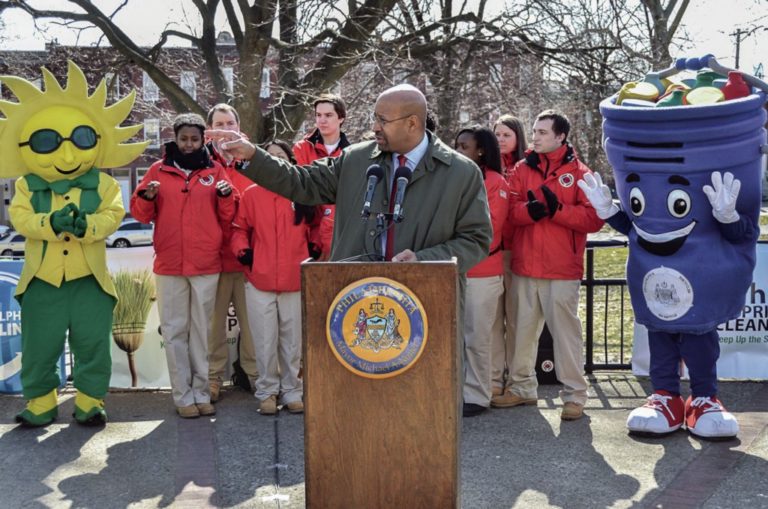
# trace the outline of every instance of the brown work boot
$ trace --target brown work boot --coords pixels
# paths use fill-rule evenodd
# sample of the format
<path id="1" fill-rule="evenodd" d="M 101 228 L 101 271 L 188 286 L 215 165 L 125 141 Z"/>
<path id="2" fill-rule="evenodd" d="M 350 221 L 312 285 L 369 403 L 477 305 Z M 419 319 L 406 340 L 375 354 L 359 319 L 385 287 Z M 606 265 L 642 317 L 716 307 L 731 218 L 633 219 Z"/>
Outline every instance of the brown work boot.
<path id="1" fill-rule="evenodd" d="M 299 414 L 304 412 L 304 407 L 303 403 L 301 400 L 297 401 L 287 403 L 285 406 L 290 413 L 295 414 Z"/>
<path id="2" fill-rule="evenodd" d="M 496 408 L 506 408 L 524 405 L 534 405 L 537 403 L 537 399 L 525 398 L 519 396 L 508 390 L 503 394 L 492 398 L 490 405 Z"/>
<path id="3" fill-rule="evenodd" d="M 220 397 L 221 386 L 221 382 L 217 380 L 209 380 L 210 396 L 210 400 L 213 404 L 218 401 Z"/>
<path id="4" fill-rule="evenodd" d="M 492 390 L 492 397 L 495 397 L 502 396 L 504 391 L 503 392 L 503 387 L 493 387 Z"/>
<path id="5" fill-rule="evenodd" d="M 583 415 L 583 405 L 573 402 L 565 402 L 561 414 L 561 420 L 571 421 L 580 419 Z"/>
<path id="6" fill-rule="evenodd" d="M 259 410 L 262 415 L 273 415 L 277 413 L 277 399 L 275 395 L 272 395 L 265 399 L 260 402 Z"/>
<path id="7" fill-rule="evenodd" d="M 176 410 L 179 416 L 183 418 L 196 418 L 200 416 L 200 412 L 195 404 L 185 406 L 177 407 L 176 406 Z"/>
<path id="8" fill-rule="evenodd" d="M 216 414 L 216 411 L 214 405 L 210 403 L 197 403 L 196 406 L 201 416 L 211 416 Z"/>

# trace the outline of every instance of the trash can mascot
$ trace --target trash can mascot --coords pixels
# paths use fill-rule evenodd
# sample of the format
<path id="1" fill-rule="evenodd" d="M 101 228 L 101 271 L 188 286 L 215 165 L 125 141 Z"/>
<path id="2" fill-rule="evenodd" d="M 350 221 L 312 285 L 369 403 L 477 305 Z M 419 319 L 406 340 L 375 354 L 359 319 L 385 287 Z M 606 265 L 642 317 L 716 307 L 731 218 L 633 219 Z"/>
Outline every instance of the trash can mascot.
<path id="1" fill-rule="evenodd" d="M 627 279 L 636 320 L 648 328 L 650 355 L 650 373 L 654 391 L 645 404 L 630 413 L 626 424 L 630 433 L 645 436 L 664 436 L 685 426 L 692 435 L 707 439 L 723 439 L 736 436 L 740 428 L 735 416 L 727 411 L 717 396 L 717 374 L 716 363 L 720 353 L 717 326 L 740 315 L 755 264 L 758 227 L 759 201 L 744 197 L 740 181 L 729 171 L 698 171 L 682 174 L 672 171 L 626 172 L 614 171 L 621 209 L 612 202 L 610 191 L 598 174 L 588 175 L 578 183 L 596 210 L 597 214 L 618 231 L 627 235 L 629 240 Z M 684 401 L 680 394 L 679 369 L 681 360 L 687 366 L 690 378 L 691 395 Z"/>
<path id="2" fill-rule="evenodd" d="M 114 285 L 107 270 L 105 238 L 117 229 L 125 213 L 120 184 L 99 169 L 125 166 L 142 153 L 147 143 L 123 143 L 139 131 L 141 126 L 118 127 L 129 114 L 134 102 L 135 92 L 110 106 L 106 105 L 107 87 L 103 79 L 89 97 L 85 74 L 70 60 L 66 88 L 62 88 L 50 71 L 42 68 L 44 91 L 25 79 L 13 76 L 0 76 L 0 80 L 19 102 L 0 100 L 0 110 L 6 118 L 0 118 L 0 177 L 18 177 L 9 212 L 14 229 L 25 236 L 25 261 L 15 295 L 21 306 L 22 338 L 21 381 L 26 408 L 15 417 L 23 426 L 44 426 L 52 422 L 58 414 L 57 389 L 59 382 L 57 363 L 67 338 L 74 357 L 73 382 L 77 391 L 74 416 L 77 422 L 86 425 L 101 425 L 107 420 L 103 399 L 107 393 L 111 372 L 110 338 L 113 309 L 117 299 Z"/>

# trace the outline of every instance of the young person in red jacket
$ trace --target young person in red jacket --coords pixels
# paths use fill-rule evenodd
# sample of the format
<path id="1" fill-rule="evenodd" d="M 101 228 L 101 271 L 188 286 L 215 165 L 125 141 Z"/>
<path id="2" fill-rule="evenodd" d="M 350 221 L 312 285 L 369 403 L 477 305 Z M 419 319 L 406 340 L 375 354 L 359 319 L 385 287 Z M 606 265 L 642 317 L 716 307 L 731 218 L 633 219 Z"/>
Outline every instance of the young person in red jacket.
<path id="1" fill-rule="evenodd" d="M 502 235 L 509 208 L 507 184 L 501 172 L 501 161 L 498 143 L 493 132 L 479 125 L 460 130 L 455 140 L 455 149 L 476 163 L 482 171 L 487 194 L 493 232 L 489 256 L 467 272 L 464 325 L 464 356 L 463 415 L 468 417 L 477 415 L 487 410 L 491 403 L 492 391 L 492 345 L 504 342 L 503 283 L 503 261 L 501 247 Z"/>
<path id="2" fill-rule="evenodd" d="M 245 285 L 244 267 L 231 252 L 230 244 L 231 238 L 231 223 L 222 224 L 224 239 L 221 250 L 222 268 L 217 287 L 212 323 L 208 338 L 209 383 L 212 402 L 216 402 L 219 398 L 226 371 L 228 356 L 228 348 L 226 337 L 229 307 L 231 302 L 236 314 L 240 330 L 239 355 L 240 363 L 254 389 L 257 376 L 255 356 L 250 332 L 245 299 Z M 227 176 L 240 196 L 253 182 L 236 170 L 242 164 L 236 159 L 228 159 L 217 150 L 213 142 L 207 142 L 207 147 L 213 159 L 225 168 Z M 232 106 L 225 104 L 217 104 L 208 111 L 207 128 L 240 131 L 239 115 Z"/>
<path id="3" fill-rule="evenodd" d="M 304 165 L 309 164 L 318 159 L 326 157 L 338 157 L 344 148 L 350 145 L 345 134 L 340 130 L 346 118 L 346 105 L 342 98 L 333 94 L 322 94 L 313 104 L 315 115 L 315 129 L 305 138 L 294 145 L 293 152 L 297 164 Z M 310 244 L 316 258 L 323 260 L 329 260 L 333 233 L 335 209 L 335 205 L 322 205 L 322 220 L 312 230 Z"/>
<path id="4" fill-rule="evenodd" d="M 260 414 L 273 416 L 277 411 L 278 399 L 292 413 L 303 413 L 303 387 L 299 374 L 301 355 L 301 326 L 300 263 L 307 259 L 310 230 L 319 215 L 315 207 L 302 206 L 255 184 L 248 188 L 242 196 L 233 226 L 231 250 L 246 268 L 245 290 L 249 321 L 258 369 L 255 396 L 260 402 Z M 269 154 L 296 163 L 291 156 L 290 145 L 280 139 L 265 145 Z"/>
<path id="5" fill-rule="evenodd" d="M 557 378 L 563 385 L 560 396 L 564 404 L 560 419 L 573 420 L 582 418 L 588 385 L 583 375 L 584 365 L 582 331 L 578 311 L 580 281 L 583 274 L 583 258 L 587 234 L 599 230 L 603 223 L 576 182 L 592 171 L 579 161 L 567 140 L 570 125 L 566 116 L 552 110 L 546 110 L 537 117 L 533 130 L 533 150 L 528 151 L 525 159 L 516 165 L 510 177 L 510 204 L 508 220 L 515 226 L 511 245 L 512 281 L 510 291 L 515 302 L 514 314 L 507 317 L 515 322 L 515 335 L 509 384 L 504 394 L 493 398 L 492 406 L 509 407 L 537 403 L 537 383 L 535 368 L 539 337 L 546 321 L 552 335 Z"/>
<path id="6" fill-rule="evenodd" d="M 210 401 L 207 353 L 208 324 L 211 317 L 219 274 L 222 270 L 220 251 L 223 239 L 222 225 L 231 222 L 235 212 L 235 197 L 224 168 L 212 160 L 203 144 L 204 120 L 197 114 L 181 114 L 174 119 L 175 140 L 166 144 L 164 158 L 152 165 L 132 196 L 130 210 L 136 219 L 144 223 L 154 222 L 155 272 L 161 325 L 175 406 L 180 417 L 188 418 L 216 414 Z"/>
<path id="7" fill-rule="evenodd" d="M 511 247 L 514 227 L 511 222 L 507 221 L 504 227 L 502 242 L 504 274 L 504 310 L 505 334 L 501 338 L 494 336 L 492 348 L 492 395 L 497 396 L 503 394 L 508 376 L 507 370 L 511 364 L 511 357 L 514 350 L 513 341 L 515 336 L 514 321 L 507 318 L 515 315 L 512 308 L 515 304 L 512 293 L 508 290 L 511 286 L 512 271 L 511 266 Z M 520 119 L 511 115 L 501 115 L 494 125 L 494 133 L 498 142 L 501 155 L 501 162 L 502 172 L 507 184 L 515 164 L 524 158 L 527 145 L 524 125 Z"/>

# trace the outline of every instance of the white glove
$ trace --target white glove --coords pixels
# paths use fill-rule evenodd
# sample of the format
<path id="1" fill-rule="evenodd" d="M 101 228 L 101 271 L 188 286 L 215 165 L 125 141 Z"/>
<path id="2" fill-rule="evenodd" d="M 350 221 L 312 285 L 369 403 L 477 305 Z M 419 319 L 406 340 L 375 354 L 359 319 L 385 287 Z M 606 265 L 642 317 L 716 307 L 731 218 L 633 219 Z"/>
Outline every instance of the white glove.
<path id="1" fill-rule="evenodd" d="M 583 191 L 595 210 L 599 219 L 607 219 L 619 212 L 619 208 L 613 203 L 610 190 L 603 182 L 599 173 L 590 174 L 586 173 L 583 178 L 577 182 L 578 186 Z"/>
<path id="2" fill-rule="evenodd" d="M 738 221 L 740 217 L 736 210 L 736 204 L 741 184 L 739 180 L 734 178 L 733 173 L 727 172 L 722 176 L 720 172 L 713 172 L 711 176 L 712 182 L 712 186 L 707 185 L 703 186 L 703 190 L 710 202 L 713 209 L 712 213 L 716 220 L 724 224 L 732 223 Z"/>

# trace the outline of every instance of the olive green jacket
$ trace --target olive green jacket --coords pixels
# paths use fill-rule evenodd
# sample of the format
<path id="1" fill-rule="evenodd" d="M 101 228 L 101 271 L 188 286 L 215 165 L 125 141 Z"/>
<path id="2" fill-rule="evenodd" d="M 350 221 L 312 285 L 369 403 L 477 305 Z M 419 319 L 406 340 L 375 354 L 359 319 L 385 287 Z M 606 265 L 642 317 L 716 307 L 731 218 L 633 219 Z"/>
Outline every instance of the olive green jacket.
<path id="1" fill-rule="evenodd" d="M 351 145 L 337 158 L 324 158 L 305 166 L 294 166 L 287 162 L 270 156 L 259 148 L 248 166 L 241 171 L 259 185 L 299 203 L 310 205 L 335 203 L 336 208 L 331 261 L 373 261 L 381 252 L 380 242 L 376 243 L 376 212 L 388 212 L 392 170 L 391 153 L 381 151 L 373 141 Z M 427 152 L 414 171 L 406 191 L 403 203 L 404 220 L 395 226 L 394 254 L 410 248 L 420 261 L 448 260 L 457 257 L 459 274 L 463 274 L 488 255 L 492 232 L 486 193 L 481 172 L 476 165 L 447 146 L 430 133 Z M 367 182 L 366 171 L 371 164 L 380 164 L 385 170 L 385 178 L 376 188 L 369 219 L 362 219 L 361 214 Z"/>

